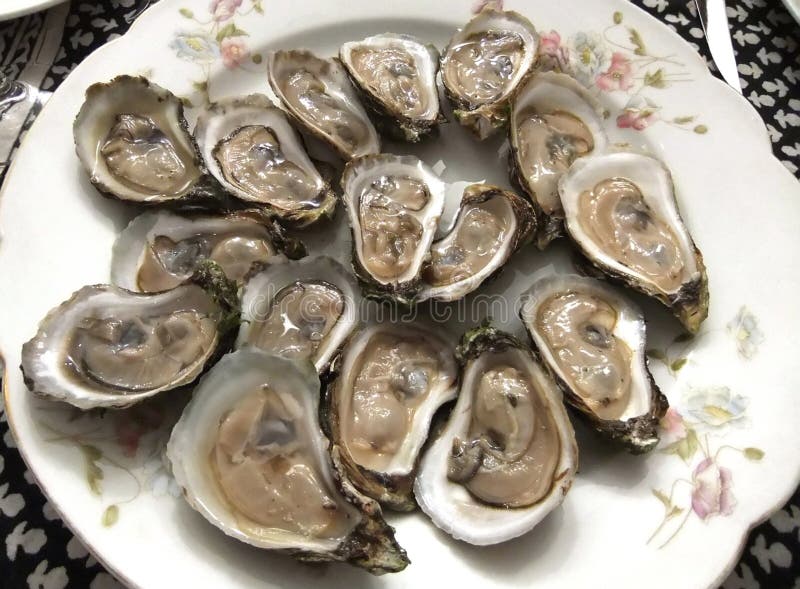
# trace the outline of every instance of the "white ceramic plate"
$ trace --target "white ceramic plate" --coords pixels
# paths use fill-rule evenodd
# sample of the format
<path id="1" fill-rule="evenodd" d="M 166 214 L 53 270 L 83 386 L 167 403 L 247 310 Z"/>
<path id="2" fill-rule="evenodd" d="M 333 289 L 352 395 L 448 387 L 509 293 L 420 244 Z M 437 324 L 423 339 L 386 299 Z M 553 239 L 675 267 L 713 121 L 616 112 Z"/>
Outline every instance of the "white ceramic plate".
<path id="1" fill-rule="evenodd" d="M 0 21 L 8 20 L 45 9 L 65 1 L 66 0 L 4 0 L 0 6 Z"/>
<path id="2" fill-rule="evenodd" d="M 506 587 L 535 583 L 540 587 L 714 587 L 734 565 L 748 530 L 788 499 L 800 479 L 800 405 L 796 401 L 800 383 L 796 362 L 800 332 L 796 301 L 800 286 L 800 185 L 772 155 L 764 126 L 748 102 L 710 75 L 699 57 L 673 32 L 625 1 L 563 0 L 553 3 L 518 0 L 507 4 L 529 16 L 541 31 L 547 59 L 575 73 L 608 105 L 611 137 L 662 156 L 673 171 L 684 216 L 707 260 L 712 299 L 710 315 L 698 339 L 682 342 L 675 321 L 657 305 L 646 303 L 655 376 L 672 403 L 661 449 L 644 458 L 613 451 L 579 428 L 582 470 L 564 505 L 524 538 L 491 548 L 476 548 L 449 539 L 420 514 L 390 517 L 413 563 L 403 573 L 378 579 L 345 565 L 311 567 L 246 547 L 224 537 L 184 504 L 163 468 L 159 455 L 175 412 L 159 402 L 126 412 L 82 417 L 69 409 L 33 399 L 24 387 L 18 368 L 21 344 L 33 335 L 40 317 L 82 285 L 107 281 L 112 241 L 132 215 L 131 209 L 96 194 L 73 153 L 71 124 L 89 84 L 123 73 L 143 73 L 197 104 L 207 90 L 213 98 L 267 89 L 262 56 L 272 48 L 304 46 L 331 55 L 341 42 L 388 30 L 412 33 L 442 47 L 454 29 L 468 21 L 473 4 L 469 0 L 380 2 L 372 0 L 285 2 L 247 0 L 220 0 L 212 16 L 208 1 L 162 1 L 141 16 L 127 35 L 96 52 L 78 67 L 49 102 L 16 157 L 0 203 L 0 326 L 0 347 L 7 362 L 4 381 L 7 412 L 21 452 L 56 509 L 102 563 L 133 587 L 194 587 L 411 586 Z M 387 149 L 415 152 L 442 171 L 446 181 L 482 180 L 507 184 L 501 139 L 478 145 L 458 126 L 449 124 L 439 140 L 415 149 L 389 145 Z M 515 257 L 508 271 L 487 290 L 513 302 L 541 266 L 569 267 L 568 249 L 562 244 L 543 254 L 531 247 Z M 347 246 L 341 215 L 339 237 L 323 233 L 310 240 L 345 259 Z M 513 314 L 492 313 L 514 333 L 522 328 Z"/>

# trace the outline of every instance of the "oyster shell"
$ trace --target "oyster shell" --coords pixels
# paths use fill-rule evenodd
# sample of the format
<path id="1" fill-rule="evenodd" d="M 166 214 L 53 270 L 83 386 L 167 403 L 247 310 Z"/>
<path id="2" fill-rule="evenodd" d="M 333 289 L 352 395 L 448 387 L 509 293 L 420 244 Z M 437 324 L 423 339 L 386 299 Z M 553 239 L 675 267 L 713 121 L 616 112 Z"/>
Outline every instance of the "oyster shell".
<path id="1" fill-rule="evenodd" d="M 430 256 L 430 250 L 444 206 L 445 196 L 445 185 L 427 165 L 415 157 L 381 154 L 359 158 L 348 163 L 342 177 L 343 198 L 353 236 L 353 266 L 367 293 L 404 302 L 411 301 L 421 285 L 422 268 Z"/>
<path id="2" fill-rule="evenodd" d="M 213 358 L 225 337 L 228 311 L 200 286 L 190 284 L 160 294 L 138 294 L 110 285 L 85 286 L 61 305 L 50 311 L 40 324 L 37 335 L 23 346 L 21 367 L 26 384 L 32 392 L 85 409 L 100 407 L 126 407 L 159 393 L 188 384 L 195 380 Z"/>
<path id="3" fill-rule="evenodd" d="M 208 106 L 199 114 L 194 135 L 208 170 L 228 192 L 249 204 L 261 205 L 283 222 L 296 227 L 304 227 L 322 218 L 333 216 L 337 198 L 307 155 L 299 135 L 294 131 L 283 112 L 272 104 L 266 96 L 255 94 L 246 97 L 226 99 Z"/>
<path id="4" fill-rule="evenodd" d="M 218 216 L 199 215 L 183 216 L 164 211 L 145 213 L 135 218 L 121 233 L 114 244 L 111 271 L 112 283 L 132 291 L 145 292 L 159 292 L 173 288 L 189 280 L 204 260 L 211 260 L 217 263 L 229 279 L 241 284 L 254 265 L 282 256 L 284 251 L 293 258 L 304 253 L 303 244 L 286 238 L 270 224 L 269 219 L 258 211 L 241 211 Z"/>
<path id="5" fill-rule="evenodd" d="M 454 106 L 454 114 L 461 125 L 466 126 L 480 139 L 485 139 L 508 123 L 508 106 L 511 95 L 536 63 L 538 53 L 539 37 L 530 21 L 516 12 L 486 8 L 479 13 L 461 30 L 453 36 L 441 59 L 441 77 L 447 96 Z"/>
<path id="6" fill-rule="evenodd" d="M 400 571 L 409 563 L 405 553 L 395 541 L 393 529 L 384 522 L 379 505 L 355 491 L 346 481 L 339 482 L 329 452 L 329 444 L 317 422 L 320 381 L 312 367 L 251 349 L 236 351 L 224 357 L 202 380 L 172 432 L 166 452 L 176 480 L 189 504 L 226 535 L 260 548 L 282 551 L 306 561 L 346 561 L 377 574 Z"/>
<path id="7" fill-rule="evenodd" d="M 708 281 L 702 257 L 684 224 L 678 210 L 671 174 L 662 162 L 649 156 L 631 152 L 617 152 L 577 160 L 559 182 L 559 191 L 566 216 L 566 227 L 572 240 L 591 265 L 587 270 L 615 279 L 657 299 L 670 308 L 689 332 L 696 333 L 708 313 Z"/>
<path id="8" fill-rule="evenodd" d="M 446 120 L 441 112 L 436 80 L 440 56 L 435 47 L 423 43 L 412 36 L 384 33 L 358 41 L 342 44 L 340 51 L 340 59 L 374 119 L 378 127 L 394 137 L 415 143 L 436 128 L 440 122 Z"/>
<path id="9" fill-rule="evenodd" d="M 349 271 L 330 257 L 322 256 L 286 263 L 271 263 L 264 270 L 250 278 L 244 290 L 242 305 L 242 322 L 237 343 L 238 347 L 251 346 L 299 361 L 311 361 L 319 373 L 323 372 L 346 339 L 358 325 L 361 299 L 358 286 Z"/>
<path id="10" fill-rule="evenodd" d="M 603 111 L 596 99 L 578 82 L 565 74 L 544 72 L 531 76 L 518 89 L 511 103 L 509 136 L 511 148 L 509 159 L 512 178 L 531 199 L 542 222 L 537 241 L 541 248 L 563 233 L 564 212 L 558 192 L 558 180 L 577 158 L 604 152 L 608 142 L 603 126 Z"/>
<path id="11" fill-rule="evenodd" d="M 600 434 L 620 442 L 636 453 L 649 451 L 658 444 L 658 424 L 668 408 L 668 402 L 655 383 L 649 371 L 646 355 L 646 329 L 644 316 L 638 307 L 606 285 L 592 278 L 569 275 L 552 275 L 538 279 L 522 297 L 520 316 L 530 336 L 533 347 L 564 393 L 566 401 Z"/>
<path id="12" fill-rule="evenodd" d="M 377 154 L 380 150 L 380 139 L 340 63 L 334 59 L 328 60 L 319 58 L 309 51 L 302 50 L 274 51 L 268 56 L 269 80 L 270 86 L 289 115 L 306 131 L 329 145 L 345 160 L 369 154 Z"/>
<path id="13" fill-rule="evenodd" d="M 347 476 L 360 491 L 380 501 L 384 507 L 405 511 L 414 509 L 416 505 L 412 495 L 412 486 L 418 460 L 434 414 L 441 405 L 455 397 L 458 373 L 450 344 L 420 324 L 400 324 L 384 323 L 371 325 L 353 336 L 334 362 L 334 378 L 328 386 L 322 417 L 333 443 L 338 447 Z"/>
<path id="14" fill-rule="evenodd" d="M 446 301 L 456 300 L 475 290 L 485 281 L 498 272 L 517 249 L 527 242 L 536 229 L 535 213 L 529 202 L 514 193 L 487 184 L 472 184 L 465 189 L 454 226 L 446 236 L 432 244 L 430 262 L 423 271 L 424 285 L 417 300 L 435 299 Z"/>
<path id="15" fill-rule="evenodd" d="M 460 393 L 449 420 L 439 436 L 424 454 L 414 486 L 415 495 L 421 507 L 437 526 L 457 539 L 478 545 L 496 544 L 519 536 L 529 531 L 563 500 L 572 483 L 577 468 L 578 452 L 572 427 L 562 402 L 560 391 L 536 361 L 528 348 L 511 336 L 490 327 L 481 327 L 465 335 L 456 355 L 463 366 Z"/>
<path id="16" fill-rule="evenodd" d="M 205 204 L 206 199 L 218 197 L 219 188 L 206 174 L 184 116 L 182 102 L 169 91 L 141 77 L 120 76 L 107 83 L 94 84 L 87 89 L 86 98 L 74 122 L 73 131 L 77 155 L 95 187 L 106 196 L 147 205 L 168 203 Z"/>

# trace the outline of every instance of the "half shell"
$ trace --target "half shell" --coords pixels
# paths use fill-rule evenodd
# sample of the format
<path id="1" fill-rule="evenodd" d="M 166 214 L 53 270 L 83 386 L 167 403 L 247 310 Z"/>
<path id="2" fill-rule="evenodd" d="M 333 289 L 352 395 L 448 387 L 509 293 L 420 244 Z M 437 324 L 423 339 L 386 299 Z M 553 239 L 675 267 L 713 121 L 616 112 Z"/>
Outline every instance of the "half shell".
<path id="1" fill-rule="evenodd" d="M 659 443 L 658 424 L 668 408 L 667 400 L 655 383 L 649 371 L 646 353 L 646 329 L 644 316 L 637 306 L 605 284 L 592 278 L 569 275 L 553 275 L 538 279 L 522 297 L 520 316 L 530 336 L 533 347 L 564 393 L 566 401 L 600 434 L 620 442 L 636 453 L 649 451 Z"/>
<path id="2" fill-rule="evenodd" d="M 678 210 L 671 173 L 664 164 L 653 157 L 631 152 L 618 152 L 577 160 L 559 182 L 559 191 L 566 218 L 566 227 L 572 240 L 589 263 L 586 270 L 615 279 L 657 299 L 670 308 L 689 332 L 696 333 L 708 313 L 708 281 L 702 256 L 685 226 Z"/>
<path id="3" fill-rule="evenodd" d="M 455 397 L 458 374 L 453 354 L 453 346 L 421 324 L 402 324 L 384 323 L 366 327 L 352 338 L 334 362 L 332 382 L 328 386 L 322 416 L 332 441 L 338 447 L 347 476 L 362 492 L 380 501 L 385 507 L 405 511 L 414 509 L 416 505 L 412 495 L 412 486 L 419 456 L 435 413 L 441 405 Z"/>
<path id="4" fill-rule="evenodd" d="M 226 356 L 203 378 L 173 431 L 166 450 L 176 480 L 189 504 L 226 535 L 260 548 L 281 551 L 307 561 L 346 561 L 376 574 L 400 571 L 409 563 L 404 551 L 396 544 L 393 529 L 386 524 L 377 503 L 359 494 L 345 481 L 338 481 L 335 466 L 338 457 L 328 455 L 329 443 L 317 424 L 320 381 L 310 364 L 303 365 L 256 350 L 240 350 Z"/>

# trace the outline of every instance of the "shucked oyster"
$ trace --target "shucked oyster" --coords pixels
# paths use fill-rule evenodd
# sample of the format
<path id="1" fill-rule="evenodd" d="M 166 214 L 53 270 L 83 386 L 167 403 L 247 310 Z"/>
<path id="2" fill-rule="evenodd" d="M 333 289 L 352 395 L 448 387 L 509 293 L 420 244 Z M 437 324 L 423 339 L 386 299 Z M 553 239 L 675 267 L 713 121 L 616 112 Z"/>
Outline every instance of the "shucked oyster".
<path id="1" fill-rule="evenodd" d="M 320 381 L 310 364 L 303 365 L 258 350 L 240 350 L 224 357 L 202 380 L 172 433 L 166 450 L 174 476 L 189 504 L 227 535 L 260 548 L 283 551 L 306 561 L 346 561 L 377 574 L 401 571 L 409 561 L 394 539 L 394 530 L 383 521 L 379 504 L 363 496 L 335 474 L 336 452 L 328 456 L 329 443 L 317 424 Z"/>
<path id="2" fill-rule="evenodd" d="M 512 100 L 509 133 L 511 148 L 509 156 L 512 178 L 530 197 L 542 222 L 538 236 L 539 247 L 543 247 L 562 233 L 564 212 L 558 192 L 558 180 L 577 158 L 605 151 L 607 143 L 600 106 L 591 94 L 575 80 L 564 74 L 544 72 L 531 77 L 519 87 Z"/>
<path id="3" fill-rule="evenodd" d="M 573 241 L 592 266 L 603 275 L 607 275 L 659 300 L 670 308 L 689 332 L 696 333 L 708 313 L 708 281 L 702 258 L 682 220 L 677 207 L 671 174 L 661 162 L 648 156 L 626 151 L 577 160 L 560 180 L 559 191 L 566 216 L 566 227 Z"/>
<path id="4" fill-rule="evenodd" d="M 139 294 L 109 285 L 88 286 L 79 290 L 66 302 L 51 311 L 40 324 L 37 335 L 23 346 L 21 368 L 28 388 L 35 393 L 69 403 L 81 409 L 100 407 L 126 407 L 158 393 L 193 382 L 213 357 L 224 335 L 228 311 L 200 286 L 191 284 L 158 294 Z"/>
<path id="5" fill-rule="evenodd" d="M 416 324 L 412 325 L 384 323 L 367 327 L 351 339 L 333 365 L 335 378 L 328 387 L 322 415 L 332 441 L 338 448 L 348 477 L 361 491 L 393 509 L 412 510 L 416 505 L 412 496 L 412 486 L 420 451 L 426 440 L 433 415 L 441 405 L 455 397 L 458 375 L 452 347 L 429 329 Z"/>
<path id="6" fill-rule="evenodd" d="M 398 138 L 415 142 L 432 131 L 444 118 L 441 112 L 436 81 L 439 64 L 439 53 L 433 46 L 424 44 L 411 36 L 386 33 L 354 42 L 344 43 L 340 50 L 340 59 L 354 83 L 360 91 L 366 106 L 375 116 L 376 124 L 383 130 Z"/>
<path id="7" fill-rule="evenodd" d="M 457 402 L 448 422 L 440 435 L 424 454 L 414 486 L 415 495 L 422 509 L 438 527 L 460 540 L 479 545 L 495 544 L 525 534 L 562 502 L 573 481 L 578 464 L 578 453 L 573 430 L 556 386 L 534 359 L 529 349 L 512 337 L 492 328 L 482 327 L 466 334 L 457 354 L 463 366 L 461 386 Z"/>
<path id="8" fill-rule="evenodd" d="M 268 61 L 270 86 L 290 116 L 308 132 L 326 143 L 345 160 L 380 152 L 380 139 L 366 112 L 360 103 L 346 73 L 338 61 L 321 59 L 308 51 L 282 51 L 271 52 Z"/>
<path id="9" fill-rule="evenodd" d="M 129 290 L 143 292 L 159 292 L 173 288 L 187 281 L 204 260 L 211 260 L 217 263 L 230 280 L 241 283 L 253 266 L 281 255 L 285 251 L 293 257 L 302 253 L 302 245 L 287 239 L 270 225 L 265 217 L 254 211 L 241 211 L 220 216 L 181 216 L 163 211 L 145 213 L 135 218 L 118 237 L 113 249 L 111 276 L 113 283 Z"/>
<path id="10" fill-rule="evenodd" d="M 509 11 L 503 12 L 486 7 L 461 30 L 454 35 L 444 53 L 441 62 L 441 77 L 447 95 L 454 107 L 454 114 L 460 123 L 468 128 L 480 139 L 484 139 L 508 123 L 508 103 L 513 92 L 534 66 L 538 52 L 539 37 L 530 21 L 518 13 Z"/>
<path id="11" fill-rule="evenodd" d="M 199 115 L 194 135 L 209 171 L 227 191 L 245 202 L 264 206 L 281 221 L 296 227 L 307 226 L 320 218 L 332 215 L 336 202 L 335 196 L 307 155 L 299 136 L 290 125 L 284 113 L 273 105 L 266 96 L 254 94 L 243 98 L 230 98 L 210 105 Z"/>
<path id="12" fill-rule="evenodd" d="M 601 434 L 621 442 L 635 453 L 651 450 L 658 444 L 658 423 L 668 407 L 667 401 L 656 385 L 647 367 L 645 324 L 644 316 L 635 305 L 595 279 L 568 275 L 554 275 L 538 279 L 524 295 L 520 316 L 530 335 L 533 346 L 564 393 L 566 400 Z"/>
<path id="13" fill-rule="evenodd" d="M 411 300 L 420 287 L 423 266 L 430 256 L 430 248 L 444 207 L 445 185 L 428 166 L 414 156 L 381 155 L 360 157 L 348 163 L 341 179 L 345 205 L 353 235 L 353 264 L 357 275 L 371 293 L 402 301 Z"/>
<path id="14" fill-rule="evenodd" d="M 334 260 L 325 256 L 285 263 L 271 263 L 247 282 L 242 301 L 242 321 L 237 346 L 254 346 L 273 354 L 313 363 L 319 372 L 325 371 L 332 357 L 359 323 L 360 293 L 351 273 Z"/>
<path id="15" fill-rule="evenodd" d="M 92 182 L 102 193 L 116 198 L 141 204 L 159 204 L 171 202 L 191 203 L 205 199 L 216 189 L 206 175 L 192 138 L 188 132 L 181 101 L 170 92 L 141 77 L 120 76 L 107 83 L 95 84 L 88 88 L 85 101 L 74 123 L 73 131 L 77 154 Z"/>
<path id="16" fill-rule="evenodd" d="M 430 264 L 423 271 L 424 285 L 417 300 L 432 298 L 447 301 L 456 300 L 475 290 L 485 281 L 500 270 L 513 253 L 529 239 L 536 227 L 535 213 L 528 201 L 511 192 L 487 184 L 475 184 L 467 187 L 464 192 L 460 209 L 453 228 L 445 237 L 432 244 Z"/>

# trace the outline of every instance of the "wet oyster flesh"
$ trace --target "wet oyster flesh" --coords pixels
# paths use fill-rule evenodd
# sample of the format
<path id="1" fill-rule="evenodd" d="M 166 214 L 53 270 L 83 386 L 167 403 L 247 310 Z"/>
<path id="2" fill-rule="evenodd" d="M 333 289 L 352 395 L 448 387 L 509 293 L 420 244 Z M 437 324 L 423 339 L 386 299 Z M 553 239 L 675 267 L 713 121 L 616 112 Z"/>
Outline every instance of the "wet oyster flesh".
<path id="1" fill-rule="evenodd" d="M 173 288 L 187 281 L 205 259 L 218 264 L 229 279 L 241 284 L 254 265 L 264 263 L 280 255 L 283 243 L 261 214 L 242 211 L 220 216 L 181 216 L 167 212 L 147 212 L 133 220 L 120 235 L 114 245 L 112 263 L 112 282 L 127 289 L 142 292 L 159 292 Z"/>
<path id="2" fill-rule="evenodd" d="M 417 300 L 432 298 L 440 300 L 456 300 L 475 290 L 485 281 L 500 270 L 513 253 L 529 240 L 536 227 L 535 213 L 528 201 L 511 192 L 487 184 L 473 184 L 465 189 L 455 224 L 446 236 L 432 244 L 430 262 L 423 271 L 423 280 L 425 284 Z"/>
<path id="3" fill-rule="evenodd" d="M 306 153 L 301 139 L 288 122 L 285 114 L 273 105 L 266 96 L 254 94 L 246 97 L 226 99 L 210 105 L 200 113 L 194 134 L 209 170 L 228 191 L 241 200 L 265 206 L 280 220 L 293 226 L 305 226 L 331 214 L 335 205 L 335 197 Z"/>
<path id="4" fill-rule="evenodd" d="M 512 337 L 489 327 L 482 327 L 466 334 L 459 349 L 459 359 L 463 364 L 461 387 L 457 403 L 441 434 L 425 453 L 415 485 L 417 500 L 436 525 L 456 538 L 473 544 L 484 545 L 499 543 L 528 532 L 562 501 L 571 484 L 577 468 L 577 449 L 572 428 L 555 385 L 534 359 L 529 349 Z"/>
<path id="5" fill-rule="evenodd" d="M 35 393 L 66 402 L 83 409 L 98 407 L 125 407 L 158 393 L 190 383 L 197 377 L 212 358 L 222 338 L 221 328 L 224 311 L 205 290 L 196 285 L 186 285 L 167 292 L 153 295 L 138 294 L 112 286 L 85 286 L 63 304 L 50 312 L 40 325 L 37 335 L 23 346 L 22 369 L 27 386 Z"/>
<path id="6" fill-rule="evenodd" d="M 204 378 L 174 429 L 167 447 L 167 455 L 176 479 L 189 503 L 213 524 L 232 537 L 261 548 L 285 551 L 304 561 L 346 561 L 377 574 L 402 570 L 409 563 L 404 552 L 395 542 L 393 531 L 383 520 L 378 505 L 354 491 L 346 481 L 339 483 L 328 450 L 329 444 L 317 423 L 320 382 L 312 367 L 248 348 L 227 355 Z"/>
<path id="7" fill-rule="evenodd" d="M 658 422 L 667 409 L 667 401 L 656 385 L 648 369 L 646 355 L 645 321 L 641 311 L 632 303 L 601 282 L 591 278 L 568 275 L 555 275 L 538 279 L 524 296 L 520 316 L 530 335 L 534 347 L 563 391 L 566 399 L 601 434 L 619 441 L 636 453 L 649 451 L 658 444 Z"/>
<path id="8" fill-rule="evenodd" d="M 479 139 L 484 139 L 508 122 L 508 99 L 534 65 L 538 49 L 538 36 L 532 24 L 524 17 L 514 12 L 504 12 L 486 8 L 474 17 L 463 29 L 454 35 L 441 60 L 441 77 L 447 94 L 454 106 L 454 113 L 460 123 L 473 131 Z"/>
<path id="9" fill-rule="evenodd" d="M 195 145 L 188 132 L 181 101 L 170 92 L 140 77 L 120 76 L 107 83 L 96 84 L 87 89 L 85 101 L 75 120 L 73 128 L 76 151 L 93 184 L 103 193 L 119 199 L 145 204 L 154 204 L 186 200 L 199 196 L 209 189 Z"/>
<path id="10" fill-rule="evenodd" d="M 457 370 L 450 346 L 432 331 L 421 326 L 386 323 L 367 327 L 350 341 L 335 364 L 338 376 L 328 389 L 326 406 L 323 415 L 329 426 L 334 443 L 340 447 L 344 465 L 353 484 L 366 494 L 378 500 L 387 508 L 409 510 L 416 506 L 411 490 L 419 453 L 426 439 L 433 415 L 441 405 L 456 395 Z"/>
<path id="11" fill-rule="evenodd" d="M 341 65 L 334 60 L 323 60 L 307 51 L 275 51 L 269 57 L 269 83 L 286 110 L 306 131 L 327 143 L 345 160 L 364 155 L 378 153 L 380 149 L 380 141 L 377 133 L 360 103 L 350 82 Z"/>
<path id="12" fill-rule="evenodd" d="M 607 143 L 601 116 L 601 107 L 590 93 L 575 80 L 564 74 L 544 72 L 531 77 L 521 85 L 512 100 L 510 132 L 512 178 L 528 193 L 544 224 L 537 239 L 541 248 L 561 234 L 564 214 L 557 188 L 558 181 L 576 159 L 604 151 Z"/>
<path id="13" fill-rule="evenodd" d="M 440 54 L 433 48 L 410 36 L 387 33 L 366 38 L 361 41 L 346 43 L 340 48 L 340 58 L 356 87 L 360 89 L 366 105 L 373 113 L 379 128 L 400 139 L 415 142 L 428 133 L 445 117 L 441 114 L 436 79 Z"/>
<path id="14" fill-rule="evenodd" d="M 567 228 L 572 239 L 592 266 L 600 272 L 658 299 L 670 308 L 689 332 L 696 333 L 708 312 L 708 282 L 702 258 L 678 212 L 671 175 L 661 162 L 648 156 L 626 151 L 578 160 L 560 181 L 559 190 L 565 211 Z"/>
<path id="15" fill-rule="evenodd" d="M 319 372 L 323 371 L 345 340 L 358 325 L 360 296 L 357 285 L 347 270 L 334 260 L 324 256 L 285 263 L 273 263 L 247 281 L 243 297 L 242 323 L 238 340 L 238 347 L 250 345 L 271 353 L 300 361 L 312 361 Z"/>

